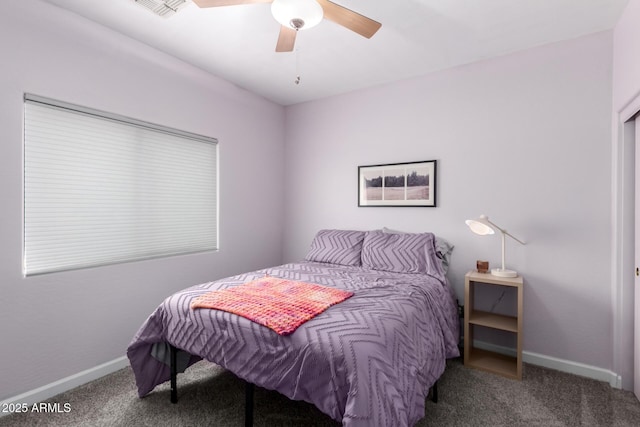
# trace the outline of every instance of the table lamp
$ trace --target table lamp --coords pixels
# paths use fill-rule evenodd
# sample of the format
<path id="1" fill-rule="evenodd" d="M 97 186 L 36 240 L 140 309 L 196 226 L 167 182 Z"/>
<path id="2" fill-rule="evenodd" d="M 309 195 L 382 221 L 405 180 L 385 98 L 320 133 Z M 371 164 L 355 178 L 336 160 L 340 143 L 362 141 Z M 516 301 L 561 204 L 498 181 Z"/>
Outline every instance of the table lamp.
<path id="1" fill-rule="evenodd" d="M 504 229 L 491 222 L 486 215 L 481 215 L 479 218 L 465 221 L 465 222 L 473 232 L 479 235 L 485 235 L 494 234 L 495 230 L 500 231 L 502 236 L 502 268 L 492 269 L 490 274 L 501 277 L 515 277 L 518 275 L 516 271 L 507 269 L 505 267 L 505 236 L 509 236 L 519 243 L 524 245 L 525 243 L 515 237 Z"/>

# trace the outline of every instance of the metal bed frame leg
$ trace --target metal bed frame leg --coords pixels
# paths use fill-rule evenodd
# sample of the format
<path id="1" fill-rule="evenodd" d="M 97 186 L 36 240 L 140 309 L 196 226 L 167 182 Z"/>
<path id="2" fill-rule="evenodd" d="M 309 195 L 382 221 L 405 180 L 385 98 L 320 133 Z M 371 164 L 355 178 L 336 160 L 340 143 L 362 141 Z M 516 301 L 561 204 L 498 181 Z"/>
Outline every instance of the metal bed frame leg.
<path id="1" fill-rule="evenodd" d="M 173 404 L 177 403 L 177 350 L 175 346 L 169 344 L 170 352 L 170 380 L 171 388 L 170 399 Z M 245 427 L 253 427 L 254 394 L 254 384 L 246 381 L 245 394 Z"/>
<path id="2" fill-rule="evenodd" d="M 244 411 L 244 427 L 253 427 L 253 391 L 254 387 L 252 383 L 247 382 L 245 388 Z"/>
<path id="3" fill-rule="evenodd" d="M 170 372 L 171 394 L 171 403 L 176 404 L 177 402 L 177 348 L 170 344 Z"/>
<path id="4" fill-rule="evenodd" d="M 245 427 L 253 427 L 253 420 L 254 398 L 254 384 L 246 382 L 245 393 Z"/>

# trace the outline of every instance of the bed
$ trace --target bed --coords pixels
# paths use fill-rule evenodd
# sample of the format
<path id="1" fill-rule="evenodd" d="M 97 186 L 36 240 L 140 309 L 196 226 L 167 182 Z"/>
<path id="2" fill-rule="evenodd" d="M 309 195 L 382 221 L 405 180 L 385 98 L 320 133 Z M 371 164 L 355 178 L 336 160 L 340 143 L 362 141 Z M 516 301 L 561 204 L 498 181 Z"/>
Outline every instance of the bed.
<path id="1" fill-rule="evenodd" d="M 426 396 L 444 371 L 446 359 L 458 356 L 459 322 L 455 297 L 447 281 L 436 237 L 430 233 L 398 234 L 381 231 L 319 230 L 305 260 L 247 273 L 191 287 L 168 297 L 149 317 L 137 332 L 127 350 L 140 398 L 151 392 L 155 386 L 171 379 L 170 349 L 175 349 L 173 367 L 183 369 L 201 359 L 218 364 L 251 384 L 277 391 L 291 399 L 307 401 L 346 427 L 373 426 L 412 426 L 424 416 Z M 242 316 L 219 310 L 190 308 L 194 299 L 211 291 L 230 289 L 266 276 L 306 282 L 353 292 L 353 296 L 331 307 L 299 326 L 292 334 L 281 335 Z"/>

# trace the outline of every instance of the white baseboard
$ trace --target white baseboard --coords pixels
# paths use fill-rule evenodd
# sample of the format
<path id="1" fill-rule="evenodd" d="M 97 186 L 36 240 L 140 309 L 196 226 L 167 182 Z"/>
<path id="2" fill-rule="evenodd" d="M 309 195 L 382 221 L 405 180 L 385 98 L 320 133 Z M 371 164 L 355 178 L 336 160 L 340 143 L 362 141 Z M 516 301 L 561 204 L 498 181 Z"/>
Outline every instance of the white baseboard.
<path id="1" fill-rule="evenodd" d="M 611 387 L 617 388 L 621 388 L 621 377 L 612 371 L 577 362 L 569 361 L 553 357 L 530 352 L 523 351 L 523 361 L 527 363 L 557 370 L 609 383 Z"/>
<path id="2" fill-rule="evenodd" d="M 116 359 L 78 373 L 46 385 L 0 402 L 0 408 L 20 404 L 32 405 L 43 401 L 74 388 L 80 386 L 129 366 L 129 359 L 125 356 Z M 8 412 L 0 411 L 0 417 L 10 414 Z"/>
<path id="3" fill-rule="evenodd" d="M 609 383 L 611 387 L 620 389 L 622 386 L 622 381 L 621 377 L 612 371 L 577 362 L 571 361 L 527 351 L 522 351 L 522 358 L 523 362 L 568 373 L 577 375 Z M 474 340 L 474 347 L 499 353 L 515 357 L 516 354 L 515 349 L 496 345 L 480 341 Z"/>

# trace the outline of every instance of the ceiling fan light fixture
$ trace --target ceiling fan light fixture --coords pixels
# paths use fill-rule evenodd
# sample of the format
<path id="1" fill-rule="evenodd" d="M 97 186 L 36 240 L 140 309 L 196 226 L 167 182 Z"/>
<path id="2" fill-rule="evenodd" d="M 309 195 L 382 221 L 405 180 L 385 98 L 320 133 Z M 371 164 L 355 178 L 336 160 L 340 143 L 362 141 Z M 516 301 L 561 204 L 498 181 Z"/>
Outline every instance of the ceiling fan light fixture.
<path id="1" fill-rule="evenodd" d="M 274 0 L 271 6 L 271 11 L 273 16 L 280 24 L 297 30 L 310 28 L 320 23 L 323 18 L 324 13 L 322 7 L 314 0 Z"/>

